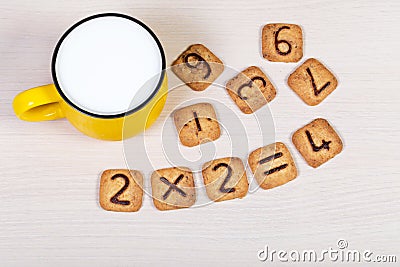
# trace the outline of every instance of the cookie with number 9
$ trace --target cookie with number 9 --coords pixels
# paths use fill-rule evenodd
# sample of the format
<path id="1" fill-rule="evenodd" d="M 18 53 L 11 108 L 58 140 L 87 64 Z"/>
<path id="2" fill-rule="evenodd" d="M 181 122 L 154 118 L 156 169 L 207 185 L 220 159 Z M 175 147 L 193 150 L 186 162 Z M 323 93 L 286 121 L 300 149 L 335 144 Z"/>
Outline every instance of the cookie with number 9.
<path id="1" fill-rule="evenodd" d="M 195 44 L 188 47 L 185 51 L 181 53 L 178 57 L 172 64 L 172 70 L 177 76 L 179 78 L 194 91 L 203 91 L 217 79 L 219 75 L 223 72 L 224 68 L 223 62 L 213 53 L 206 47 L 201 44 Z"/>
<path id="2" fill-rule="evenodd" d="M 273 24 L 268 24 L 263 27 L 262 34 L 262 53 L 264 58 L 270 61 L 275 62 L 298 62 L 303 56 L 303 36 L 301 27 L 294 24 L 290 24 L 277 23 Z"/>

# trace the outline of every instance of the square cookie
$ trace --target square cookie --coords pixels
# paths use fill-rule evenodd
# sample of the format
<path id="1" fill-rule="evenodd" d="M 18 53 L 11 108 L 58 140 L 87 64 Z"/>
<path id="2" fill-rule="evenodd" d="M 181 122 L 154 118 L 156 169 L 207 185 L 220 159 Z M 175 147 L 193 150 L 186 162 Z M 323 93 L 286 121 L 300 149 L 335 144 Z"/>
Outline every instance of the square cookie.
<path id="1" fill-rule="evenodd" d="M 142 206 L 143 192 L 143 177 L 139 171 L 123 169 L 109 169 L 111 170 L 106 170 L 102 173 L 100 183 L 99 197 L 100 205 L 104 210 L 122 212 L 134 212 L 139 210 Z"/>
<path id="2" fill-rule="evenodd" d="M 221 60 L 211 52 L 208 48 L 201 44 L 195 44 L 188 47 L 172 64 L 172 71 L 186 84 L 192 89 L 196 91 L 202 91 L 206 89 L 210 84 L 214 82 L 217 78 L 224 70 L 224 66 Z"/>
<path id="3" fill-rule="evenodd" d="M 248 183 L 247 177 L 243 163 L 241 159 L 236 157 L 228 157 L 211 161 L 204 164 L 202 172 L 203 180 L 206 187 L 206 193 L 210 199 L 216 202 L 245 197 L 248 191 L 249 184 Z"/>
<path id="4" fill-rule="evenodd" d="M 248 114 L 252 113 L 259 109 L 266 104 L 274 99 L 276 95 L 276 91 L 274 87 L 268 78 L 261 69 L 255 66 L 251 66 L 243 71 L 233 78 L 227 82 L 226 87 L 227 92 L 233 100 L 243 113 Z"/>
<path id="5" fill-rule="evenodd" d="M 270 189 L 284 184 L 296 178 L 297 176 L 297 169 L 290 152 L 286 146 L 282 142 L 278 142 L 257 149 L 250 154 L 248 160 L 251 169 L 256 180 L 262 189 Z"/>
<path id="6" fill-rule="evenodd" d="M 172 168 L 167 168 L 154 171 L 151 177 L 152 191 L 153 203 L 157 209 L 163 211 L 190 207 L 196 202 L 196 195 L 193 175 L 190 169 L 183 167 L 174 167 Z"/>
<path id="7" fill-rule="evenodd" d="M 291 74 L 288 79 L 288 84 L 291 89 L 307 104 L 311 106 L 316 105 L 320 103 L 330 94 L 337 88 L 338 82 L 336 78 L 322 63 L 315 59 L 311 58 L 306 61 Z"/>
<path id="8" fill-rule="evenodd" d="M 219 123 L 217 119 L 215 111 L 212 105 L 208 103 L 201 103 L 192 105 L 179 109 L 174 112 L 174 121 L 181 143 L 185 146 L 192 147 L 204 143 L 216 140 L 220 137 L 220 128 Z"/>
<path id="9" fill-rule="evenodd" d="M 263 27 L 262 34 L 262 53 L 264 58 L 270 61 L 275 62 L 298 62 L 303 56 L 303 41 L 302 30 L 300 26 L 293 24 L 276 23 L 274 24 L 268 24 Z"/>
<path id="10" fill-rule="evenodd" d="M 314 120 L 310 123 L 299 129 L 294 133 L 292 137 L 292 141 L 295 146 L 302 156 L 306 161 L 309 165 L 315 168 L 321 165 L 334 157 L 341 152 L 343 148 L 343 144 L 339 136 L 332 127 L 327 120 L 320 118 Z"/>

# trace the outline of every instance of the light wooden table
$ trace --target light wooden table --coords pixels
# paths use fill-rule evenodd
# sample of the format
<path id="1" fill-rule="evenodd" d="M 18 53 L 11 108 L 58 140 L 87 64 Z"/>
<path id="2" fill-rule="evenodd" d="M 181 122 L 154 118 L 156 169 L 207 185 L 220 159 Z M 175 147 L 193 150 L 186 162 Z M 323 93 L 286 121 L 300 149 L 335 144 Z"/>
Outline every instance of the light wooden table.
<path id="1" fill-rule="evenodd" d="M 58 1 L 40 0 L 34 1 L 0 1 L 0 173 L 0 266 L 136 266 L 159 263 L 165 266 L 180 264 L 227 266 L 267 265 L 257 260 L 257 251 L 267 245 L 272 249 L 298 250 L 335 248 L 338 238 L 347 239 L 350 249 L 368 249 L 377 254 L 396 254 L 399 262 L 400 224 L 399 116 L 400 108 L 399 44 L 400 6 L 399 1 L 325 1 L 309 0 L 267 1 L 263 0 L 241 1 L 145 1 L 79 0 Z M 228 65 L 238 69 L 253 65 L 261 66 L 277 87 L 278 96 L 270 105 L 276 125 L 276 139 L 289 145 L 299 169 L 299 177 L 287 185 L 268 191 L 258 191 L 243 199 L 173 212 L 159 212 L 152 205 L 149 197 L 145 198 L 144 205 L 138 213 L 112 213 L 103 211 L 98 204 L 99 173 L 106 168 L 125 167 L 122 143 L 93 140 L 79 133 L 65 120 L 37 123 L 20 122 L 13 114 L 11 103 L 16 94 L 27 88 L 52 82 L 49 67 L 54 45 L 60 36 L 72 23 L 91 14 L 111 11 L 125 13 L 141 19 L 155 30 L 165 47 L 168 64 L 189 44 L 203 42 Z M 318 57 L 338 75 L 340 86 L 320 106 L 308 107 L 287 87 L 286 78 L 298 64 L 269 63 L 260 56 L 260 28 L 268 22 L 290 22 L 300 24 L 305 32 L 305 58 Z M 308 166 L 290 142 L 291 133 L 316 117 L 326 117 L 344 138 L 345 149 L 338 157 L 316 170 Z M 220 98 L 221 91 L 209 89 L 207 94 Z M 170 97 L 166 106 L 179 103 L 179 97 Z M 151 129 L 156 134 L 160 123 Z"/>

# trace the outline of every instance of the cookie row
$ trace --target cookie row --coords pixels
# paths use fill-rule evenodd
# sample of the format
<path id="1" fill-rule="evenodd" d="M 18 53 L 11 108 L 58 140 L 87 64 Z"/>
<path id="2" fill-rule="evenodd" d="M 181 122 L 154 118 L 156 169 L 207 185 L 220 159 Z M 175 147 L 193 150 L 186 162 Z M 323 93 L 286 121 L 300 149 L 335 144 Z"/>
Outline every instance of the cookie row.
<path id="1" fill-rule="evenodd" d="M 248 191 L 249 185 L 244 165 L 241 159 L 236 157 L 227 157 L 206 162 L 203 166 L 202 171 L 203 181 L 206 188 L 206 193 L 211 200 L 216 202 L 245 197 Z M 195 185 L 192 171 L 185 167 L 173 167 L 154 171 L 151 176 L 152 196 L 154 206 L 160 210 L 170 210 L 190 207 L 195 203 L 196 199 Z M 107 170 L 102 173 L 100 184 L 100 204 L 103 209 L 113 211 L 133 212 L 139 210 L 142 205 L 143 193 L 143 176 L 138 170 Z M 287 183 L 297 177 L 297 168 L 289 150 L 283 143 L 278 142 L 257 149 L 250 153 L 248 162 L 255 179 L 261 188 L 270 189 Z M 310 166 L 317 167 L 326 162 L 342 151 L 343 145 L 339 136 L 328 122 L 324 119 L 319 118 L 299 129 L 292 135 L 292 140 L 295 146 Z"/>
<path id="2" fill-rule="evenodd" d="M 196 91 L 203 91 L 219 77 L 224 69 L 223 62 L 213 53 L 208 48 L 201 44 L 195 44 L 190 46 L 183 52 L 178 57 L 172 64 L 172 71 L 186 84 L 192 89 Z M 276 95 L 276 90 L 268 78 L 262 70 L 255 66 L 251 66 L 243 71 L 227 82 L 226 87 L 227 92 L 242 112 L 248 114 L 254 112 L 269 102 L 273 100 Z M 320 103 L 337 88 L 338 82 L 335 76 L 331 71 L 315 58 L 311 58 L 307 60 L 290 75 L 287 82 L 290 88 L 307 104 L 313 106 Z M 303 56 L 303 45 L 302 30 L 298 25 L 290 24 L 268 24 L 264 26 L 262 33 L 262 49 L 263 57 L 271 61 L 278 62 L 298 62 Z"/>

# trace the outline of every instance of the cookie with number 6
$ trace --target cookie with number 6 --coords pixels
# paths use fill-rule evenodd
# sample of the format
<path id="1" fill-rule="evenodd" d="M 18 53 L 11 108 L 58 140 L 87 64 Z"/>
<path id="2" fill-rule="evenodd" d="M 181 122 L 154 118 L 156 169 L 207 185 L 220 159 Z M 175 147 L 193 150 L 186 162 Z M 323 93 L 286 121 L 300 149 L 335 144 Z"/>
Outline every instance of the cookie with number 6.
<path id="1" fill-rule="evenodd" d="M 303 56 L 303 37 L 302 30 L 300 26 L 293 24 L 276 23 L 272 24 L 268 24 L 263 27 L 262 34 L 262 53 L 264 58 L 270 61 L 275 62 L 298 62 Z"/>

